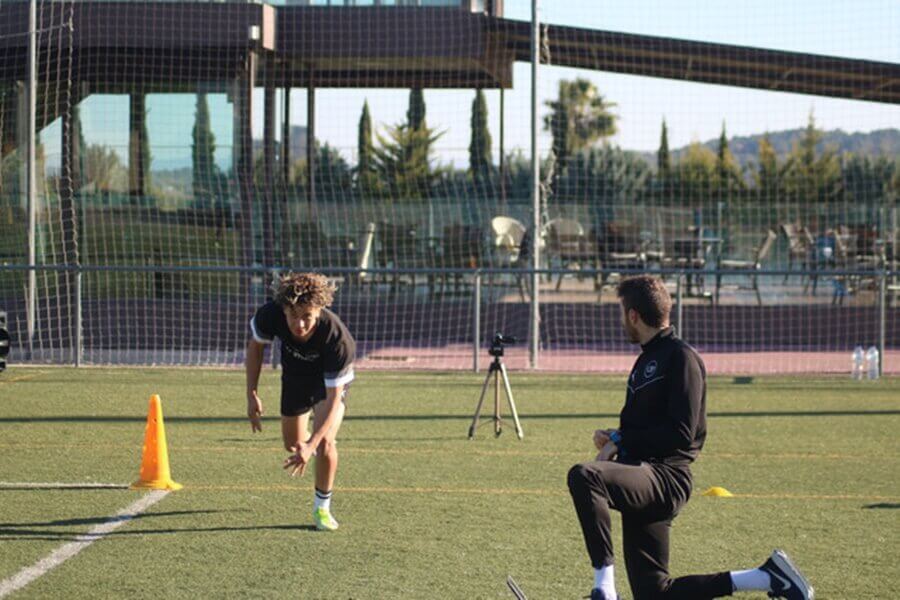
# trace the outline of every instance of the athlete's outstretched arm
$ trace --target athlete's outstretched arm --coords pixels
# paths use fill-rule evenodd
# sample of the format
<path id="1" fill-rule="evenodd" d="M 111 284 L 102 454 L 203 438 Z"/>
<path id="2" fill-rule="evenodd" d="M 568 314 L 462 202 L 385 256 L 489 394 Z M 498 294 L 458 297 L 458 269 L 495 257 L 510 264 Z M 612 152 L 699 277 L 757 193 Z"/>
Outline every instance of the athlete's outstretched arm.
<path id="1" fill-rule="evenodd" d="M 261 431 L 261 418 L 263 410 L 262 403 L 258 395 L 257 390 L 258 383 L 264 356 L 264 345 L 251 338 L 247 345 L 245 362 L 246 382 L 247 414 L 251 424 L 251 428 L 253 432 Z"/>

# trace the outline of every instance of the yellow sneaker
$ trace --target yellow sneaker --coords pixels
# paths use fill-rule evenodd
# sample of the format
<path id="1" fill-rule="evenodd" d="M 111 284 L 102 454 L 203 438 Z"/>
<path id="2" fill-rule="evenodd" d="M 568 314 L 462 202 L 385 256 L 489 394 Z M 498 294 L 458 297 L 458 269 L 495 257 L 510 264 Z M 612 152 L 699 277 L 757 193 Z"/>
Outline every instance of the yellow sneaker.
<path id="1" fill-rule="evenodd" d="M 339 524 L 338 523 L 331 514 L 329 509 L 323 508 L 313 510 L 313 518 L 317 530 L 322 531 L 333 531 L 339 528 Z"/>

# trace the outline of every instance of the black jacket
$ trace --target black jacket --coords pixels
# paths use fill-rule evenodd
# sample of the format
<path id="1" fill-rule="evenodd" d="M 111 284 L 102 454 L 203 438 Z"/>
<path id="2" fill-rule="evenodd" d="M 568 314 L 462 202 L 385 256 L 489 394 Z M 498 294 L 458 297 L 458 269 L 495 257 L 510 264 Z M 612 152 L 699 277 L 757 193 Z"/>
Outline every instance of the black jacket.
<path id="1" fill-rule="evenodd" d="M 703 446 L 706 435 L 706 373 L 704 363 L 695 350 L 677 336 L 671 327 L 662 331 L 644 346 L 629 376 L 626 402 L 620 414 L 620 459 L 660 463 L 687 470 L 688 465 L 696 459 Z"/>

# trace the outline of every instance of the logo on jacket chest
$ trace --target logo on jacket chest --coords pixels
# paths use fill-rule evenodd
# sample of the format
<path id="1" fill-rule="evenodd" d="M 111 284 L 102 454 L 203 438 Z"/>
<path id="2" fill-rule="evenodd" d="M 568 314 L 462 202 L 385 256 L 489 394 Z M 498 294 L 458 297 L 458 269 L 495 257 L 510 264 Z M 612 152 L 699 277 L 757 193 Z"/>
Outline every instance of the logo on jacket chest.
<path id="1" fill-rule="evenodd" d="M 656 375 L 658 368 L 657 361 L 653 360 L 646 364 L 643 371 L 643 375 L 645 379 L 649 379 Z"/>
<path id="2" fill-rule="evenodd" d="M 285 343 L 284 342 L 282 351 L 285 352 L 294 358 L 306 362 L 314 362 L 320 357 L 319 353 L 314 351 L 305 353 L 291 344 Z"/>

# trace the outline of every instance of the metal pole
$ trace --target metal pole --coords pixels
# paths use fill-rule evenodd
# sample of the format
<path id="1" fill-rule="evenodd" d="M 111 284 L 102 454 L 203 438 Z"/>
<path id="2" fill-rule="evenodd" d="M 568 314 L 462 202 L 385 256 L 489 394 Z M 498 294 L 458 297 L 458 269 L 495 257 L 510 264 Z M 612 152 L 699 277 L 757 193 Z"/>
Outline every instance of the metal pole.
<path id="1" fill-rule="evenodd" d="M 75 326 L 75 360 L 74 367 L 80 367 L 83 361 L 83 321 L 82 298 L 82 273 L 79 268 L 75 274 L 75 289 L 76 303 Z"/>
<path id="2" fill-rule="evenodd" d="M 36 177 L 35 169 L 36 119 L 36 0 L 30 0 L 28 18 L 28 40 L 27 61 L 28 75 L 27 90 L 26 181 L 28 217 L 28 264 L 34 266 L 36 262 Z M 28 272 L 27 303 L 27 338 L 29 358 L 33 356 L 33 347 L 36 316 L 36 270 L 32 268 Z"/>
<path id="3" fill-rule="evenodd" d="M 145 180 L 149 173 L 144 173 L 144 142 L 143 135 L 146 116 L 146 98 L 144 94 L 138 92 L 129 94 L 129 164 L 128 168 L 129 180 L 129 192 L 132 204 L 142 204 L 143 196 L 147 193 Z"/>
<path id="4" fill-rule="evenodd" d="M 482 277 L 481 272 L 476 272 L 475 276 L 474 285 L 473 312 L 473 371 L 477 373 L 479 369 L 480 335 L 481 305 Z"/>
<path id="5" fill-rule="evenodd" d="M 290 175 L 290 167 L 291 155 L 290 151 L 291 137 L 290 114 L 290 97 L 291 87 L 289 86 L 284 88 L 282 95 L 282 129 L 281 152 L 281 163 L 282 171 L 281 176 L 283 184 L 286 187 L 289 181 Z"/>
<path id="6" fill-rule="evenodd" d="M 280 361 L 280 353 L 282 349 L 279 345 L 273 342 L 270 346 L 270 357 L 271 367 L 274 371 L 278 368 Z M 270 273 L 270 283 L 273 283 L 278 280 L 279 273 L 276 269 L 272 269 Z"/>
<path id="7" fill-rule="evenodd" d="M 279 260 L 285 260 L 288 254 L 288 192 L 288 188 L 290 181 L 291 157 L 290 95 L 292 89 L 288 86 L 283 89 L 282 97 L 283 103 L 282 117 L 281 162 L 281 170 L 279 192 L 277 202 L 278 207 L 276 228 L 278 240 L 278 246 Z"/>
<path id="8" fill-rule="evenodd" d="M 315 102 L 315 88 L 313 82 L 313 74 L 310 70 L 310 79 L 307 89 L 307 138 L 306 142 L 307 152 L 307 200 L 310 222 L 315 221 L 316 182 L 315 177 L 316 166 L 315 145 L 316 138 L 315 125 L 315 117 L 316 113 Z"/>
<path id="9" fill-rule="evenodd" d="M 530 367 L 534 369 L 538 368 L 540 333 L 539 290 L 540 242 L 540 166 L 538 141 L 539 121 L 537 96 L 539 51 L 540 47 L 540 27 L 538 15 L 538 0 L 532 0 L 531 5 L 532 11 L 531 34 L 531 176 L 532 216 L 532 257 L 530 321 Z"/>
<path id="10" fill-rule="evenodd" d="M 679 273 L 677 277 L 676 298 L 677 306 L 676 310 L 677 326 L 678 335 L 684 340 L 685 332 L 683 316 L 683 274 Z"/>
<path id="11" fill-rule="evenodd" d="M 275 146 L 276 116 L 276 90 L 272 74 L 274 58 L 270 55 L 265 57 L 268 74 L 264 85 L 263 120 L 264 127 L 263 140 L 263 168 L 264 172 L 262 218 L 263 230 L 263 264 L 268 267 L 280 263 L 280 257 L 276 258 L 275 247 L 275 173 L 276 151 Z"/>
<path id="12" fill-rule="evenodd" d="M 257 262 L 254 240 L 254 220 L 253 216 L 255 200 L 254 173 L 252 139 L 253 91 L 255 86 L 257 66 L 257 53 L 250 48 L 245 56 L 243 68 L 238 75 L 234 105 L 237 121 L 236 127 L 237 137 L 237 173 L 240 186 L 240 199 L 241 211 L 239 228 L 241 237 L 241 247 L 243 264 L 249 266 Z M 250 304 L 253 282 L 256 275 L 252 273 L 246 273 L 241 278 L 240 300 L 246 304 Z"/>
<path id="13" fill-rule="evenodd" d="M 499 170 L 500 182 L 499 186 L 500 192 L 501 211 L 505 214 L 506 208 L 506 174 L 505 151 L 505 95 L 504 88 L 500 86 L 499 111 Z"/>
<path id="14" fill-rule="evenodd" d="M 886 302 L 887 298 L 886 289 L 887 272 L 885 268 L 879 280 L 879 338 L 878 342 L 879 354 L 879 377 L 884 376 L 884 369 L 886 342 Z"/>

